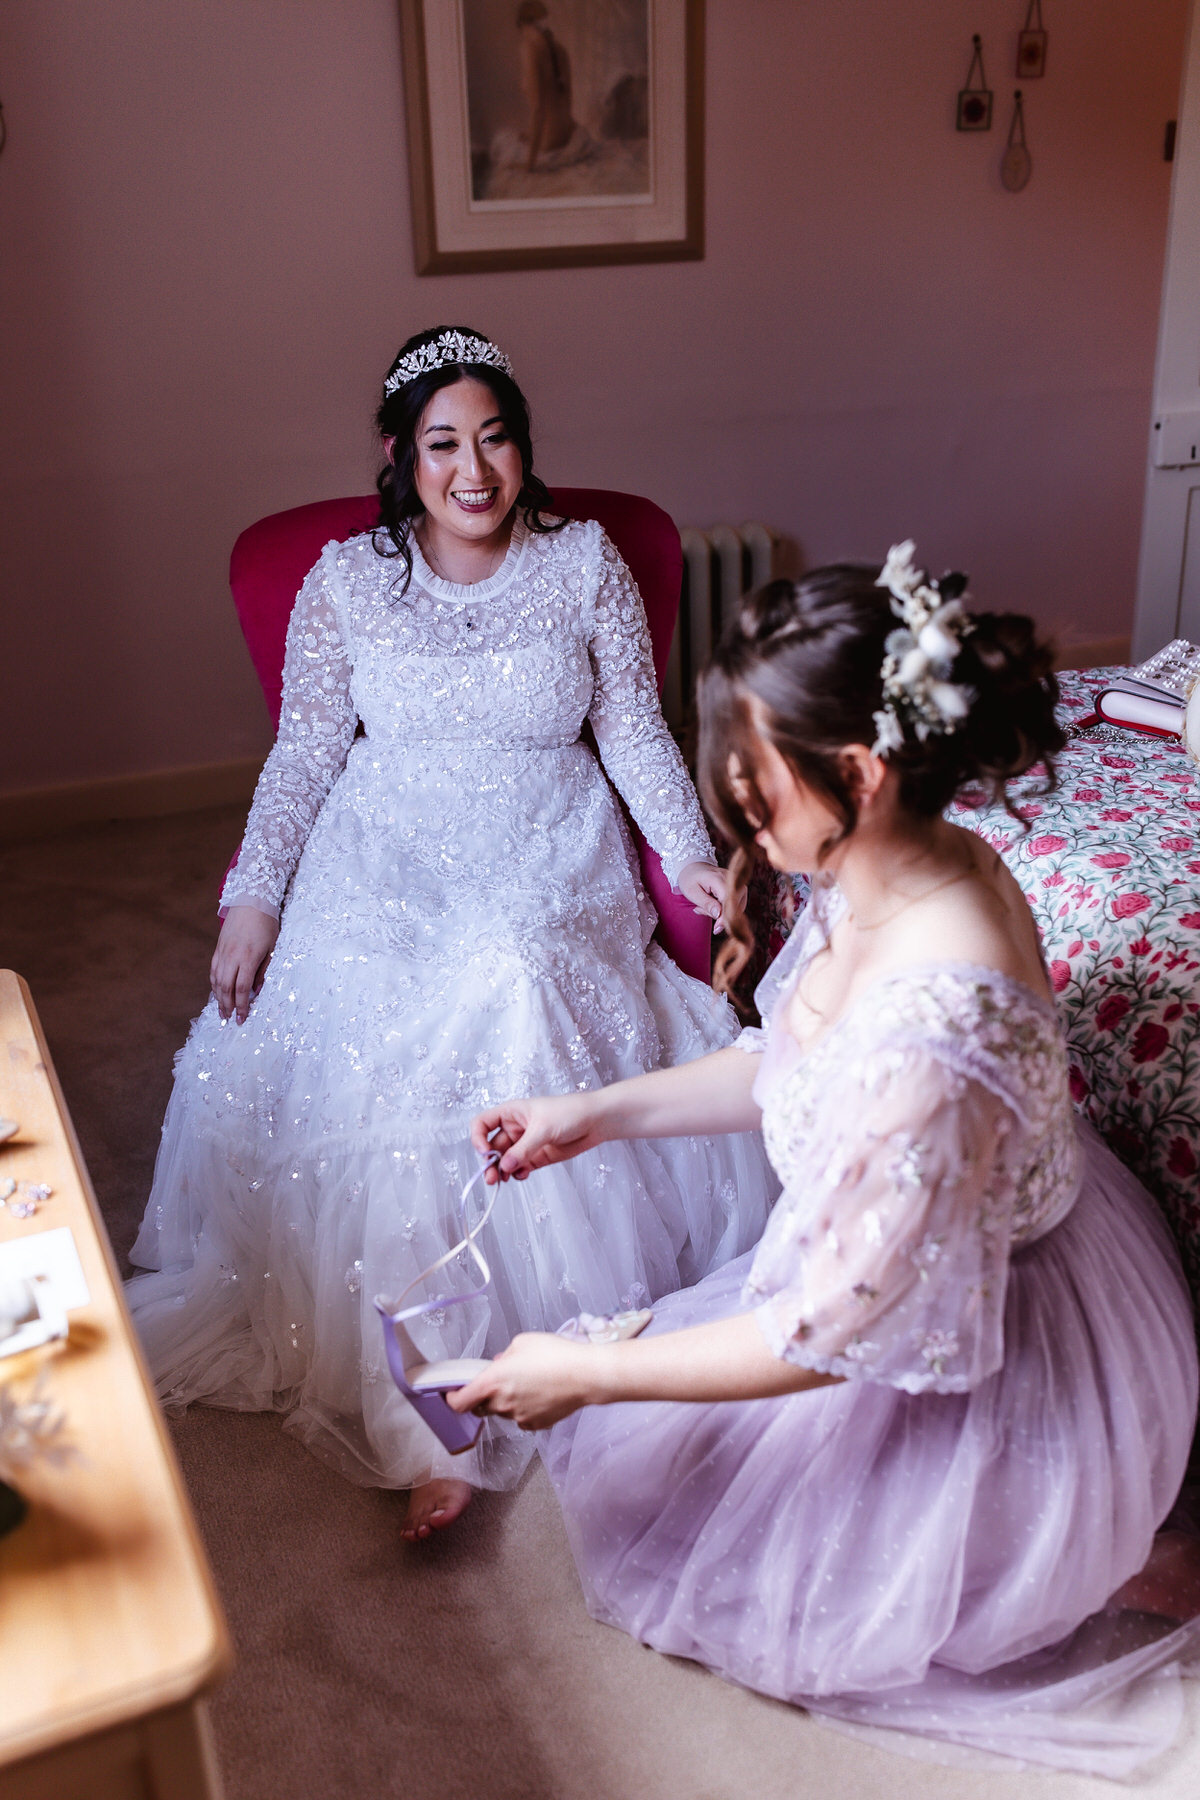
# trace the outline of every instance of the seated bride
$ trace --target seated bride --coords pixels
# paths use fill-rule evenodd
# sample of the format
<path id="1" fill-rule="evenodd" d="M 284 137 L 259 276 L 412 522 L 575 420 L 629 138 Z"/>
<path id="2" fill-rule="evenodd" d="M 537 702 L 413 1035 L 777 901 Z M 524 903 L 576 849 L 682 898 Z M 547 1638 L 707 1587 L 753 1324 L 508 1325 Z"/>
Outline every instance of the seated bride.
<path id="1" fill-rule="evenodd" d="M 573 1093 L 713 1051 L 737 1035 L 732 1010 L 649 941 L 654 921 L 613 791 L 580 729 L 588 721 L 605 768 L 679 891 L 718 918 L 727 892 L 689 777 L 660 712 L 645 615 L 629 570 L 596 522 L 560 520 L 533 469 L 528 408 L 503 352 L 475 332 L 456 328 L 425 331 L 405 344 L 388 373 L 377 420 L 385 452 L 379 529 L 326 548 L 300 590 L 289 628 L 279 733 L 257 788 L 211 971 L 213 994 L 179 1058 L 151 1195 L 132 1258 L 150 1272 L 131 1281 L 128 1296 L 161 1394 L 168 1401 L 281 1411 L 291 1432 L 357 1482 L 410 1489 L 406 1533 L 422 1537 L 461 1513 L 473 1485 L 512 1485 L 531 1453 L 520 1433 L 500 1424 L 456 1464 L 388 1379 L 376 1297 L 397 1294 L 459 1237 L 458 1193 L 477 1165 L 468 1137 L 471 1116 L 515 1087 Z M 727 1140 L 691 1129 L 676 1142 L 606 1149 L 496 1208 L 480 1244 L 494 1272 L 489 1303 L 423 1319 L 419 1350 L 434 1359 L 499 1350 L 515 1332 L 656 1297 L 721 1265 L 756 1240 L 776 1186 L 754 1134 Z"/>

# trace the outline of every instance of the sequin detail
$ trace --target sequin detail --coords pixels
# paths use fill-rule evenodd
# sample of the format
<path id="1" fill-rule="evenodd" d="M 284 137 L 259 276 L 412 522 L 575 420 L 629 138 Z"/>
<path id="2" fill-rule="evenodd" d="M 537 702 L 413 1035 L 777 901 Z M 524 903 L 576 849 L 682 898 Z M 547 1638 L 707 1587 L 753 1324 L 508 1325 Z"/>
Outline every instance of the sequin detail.
<path id="1" fill-rule="evenodd" d="M 240 861 L 224 896 L 282 908 L 280 938 L 244 1025 L 222 1023 L 210 1002 L 180 1056 L 151 1199 L 132 1260 L 150 1271 L 129 1292 L 160 1390 L 174 1405 L 220 1393 L 230 1404 L 284 1409 L 291 1429 L 358 1480 L 423 1481 L 441 1448 L 380 1377 L 382 1343 L 373 1297 L 398 1291 L 460 1236 L 455 1202 L 477 1163 L 467 1133 L 477 1111 L 518 1094 L 581 1091 L 728 1044 L 737 1031 L 731 1009 L 649 943 L 654 921 L 613 789 L 579 729 L 588 717 L 604 761 L 668 868 L 712 855 L 693 789 L 660 715 L 641 600 L 599 526 L 575 523 L 553 536 L 517 533 L 502 571 L 471 589 L 453 589 L 415 562 L 409 590 L 367 537 L 328 547 L 305 583 L 290 625 L 280 736 L 259 784 Z M 610 1146 L 506 1189 L 487 1228 L 494 1286 L 486 1302 L 422 1319 L 416 1335 L 423 1356 L 495 1354 L 520 1329 L 552 1329 L 570 1314 L 616 1312 L 639 1285 L 657 1297 L 751 1247 L 776 1189 L 757 1135 Z M 440 1470 L 499 1487 L 515 1479 L 534 1446 L 524 1434 L 490 1426 L 479 1451 Z"/>
<path id="2" fill-rule="evenodd" d="M 252 903 L 276 914 L 318 815 L 337 782 L 339 824 L 395 841 L 398 849 L 443 873 L 471 857 L 490 803 L 501 810 L 491 849 L 498 862 L 521 851 L 519 839 L 507 837 L 503 790 L 553 776 L 556 752 L 567 768 L 581 753 L 579 730 L 587 718 L 607 770 L 673 881 L 686 863 L 714 856 L 683 760 L 661 717 L 645 610 L 627 567 L 599 525 L 589 521 L 546 536 L 517 530 L 502 578 L 465 588 L 441 581 L 418 563 L 406 593 L 396 596 L 396 564 L 376 553 L 369 535 L 329 546 L 304 582 L 289 624 L 278 736 L 258 784 L 239 863 L 226 882 L 223 904 Z M 434 800 L 440 829 L 432 843 L 421 810 Z"/>
<path id="3" fill-rule="evenodd" d="M 943 964 L 900 972 L 882 980 L 803 1056 L 777 1021 L 788 989 L 781 990 L 757 1085 L 768 1151 L 786 1186 L 755 1257 L 746 1293 L 776 1354 L 824 1371 L 886 1381 L 907 1390 L 968 1390 L 1003 1361 L 1003 1308 L 1010 1252 L 1046 1232 L 1071 1209 L 1079 1180 L 1079 1158 L 1062 1041 L 1053 1009 L 1016 981 L 969 965 Z"/>

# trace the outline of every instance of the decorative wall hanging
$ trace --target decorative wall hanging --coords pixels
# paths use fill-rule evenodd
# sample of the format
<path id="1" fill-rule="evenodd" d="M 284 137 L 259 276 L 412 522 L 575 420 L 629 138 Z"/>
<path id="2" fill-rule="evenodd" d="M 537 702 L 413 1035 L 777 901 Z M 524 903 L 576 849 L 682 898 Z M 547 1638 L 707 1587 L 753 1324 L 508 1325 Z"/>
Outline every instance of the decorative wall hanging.
<path id="1" fill-rule="evenodd" d="M 987 88 L 983 62 L 981 37 L 977 33 L 972 37 L 973 51 L 965 85 L 958 95 L 956 129 L 963 132 L 988 131 L 992 125 L 993 93 Z"/>
<path id="2" fill-rule="evenodd" d="M 1032 160 L 1026 143 L 1022 93 L 1019 89 L 1014 92 L 1014 109 L 1006 147 L 1001 164 L 1000 177 L 1003 187 L 1012 192 L 1021 191 L 1029 182 L 1032 171 Z"/>
<path id="3" fill-rule="evenodd" d="M 1019 32 L 1016 71 L 1018 78 L 1025 80 L 1041 78 L 1045 72 L 1048 35 L 1043 27 L 1041 0 L 1029 0 L 1024 29 Z"/>
<path id="4" fill-rule="evenodd" d="M 399 0 L 417 273 L 424 274 L 699 258 L 703 256 L 704 0 L 624 0 L 620 7 L 573 0 Z"/>

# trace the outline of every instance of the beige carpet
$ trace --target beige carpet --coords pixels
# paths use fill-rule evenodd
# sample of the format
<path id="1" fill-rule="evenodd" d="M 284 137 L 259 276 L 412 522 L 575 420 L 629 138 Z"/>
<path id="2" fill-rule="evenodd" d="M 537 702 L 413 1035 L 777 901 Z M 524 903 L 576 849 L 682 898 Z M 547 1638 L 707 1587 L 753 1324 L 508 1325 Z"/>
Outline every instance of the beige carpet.
<path id="1" fill-rule="evenodd" d="M 853 1742 L 788 1708 L 725 1685 L 697 1667 L 659 1657 L 586 1617 L 552 1494 L 537 1468 L 516 1495 L 481 1497 L 454 1532 L 421 1547 L 399 1541 L 397 1496 L 351 1488 L 280 1433 L 277 1419 L 197 1409 L 176 1424 L 175 1440 L 237 1644 L 238 1664 L 212 1708 L 229 1800 L 754 1800 L 947 1800 L 1099 1800 L 1118 1791 L 1104 1782 L 1018 1771 L 995 1773 L 928 1765 Z M 204 996 L 218 882 L 242 821 L 223 811 L 93 829 L 0 851 L 0 960 L 30 981 L 118 1254 L 128 1249 L 147 1190 L 174 1054 Z M 1200 1706 L 1193 1691 L 1185 1740 L 1135 1791 L 1146 1800 L 1193 1800 L 1200 1791 Z"/>

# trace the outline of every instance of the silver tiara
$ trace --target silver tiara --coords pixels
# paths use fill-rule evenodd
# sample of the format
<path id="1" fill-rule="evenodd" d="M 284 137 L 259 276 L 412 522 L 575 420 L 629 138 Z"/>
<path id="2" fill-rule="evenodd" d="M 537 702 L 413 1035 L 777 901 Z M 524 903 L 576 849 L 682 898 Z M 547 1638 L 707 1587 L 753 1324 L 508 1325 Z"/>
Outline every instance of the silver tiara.
<path id="1" fill-rule="evenodd" d="M 888 634 L 882 667 L 883 707 L 873 715 L 877 735 L 871 753 L 883 757 L 904 745 L 906 722 L 919 740 L 955 732 L 962 724 L 976 695 L 973 689 L 948 679 L 963 642 L 975 626 L 958 599 L 966 585 L 965 576 L 951 576 L 932 582 L 913 566 L 914 543 L 910 540 L 891 548 L 876 585 L 889 589 L 892 611 L 903 621 L 903 627 Z"/>
<path id="2" fill-rule="evenodd" d="M 383 389 L 385 398 L 420 375 L 454 364 L 487 364 L 512 377 L 511 361 L 496 345 L 487 340 L 455 330 L 445 330 L 435 339 L 415 349 L 396 361 L 385 380 Z"/>

